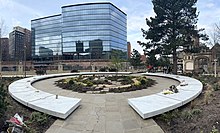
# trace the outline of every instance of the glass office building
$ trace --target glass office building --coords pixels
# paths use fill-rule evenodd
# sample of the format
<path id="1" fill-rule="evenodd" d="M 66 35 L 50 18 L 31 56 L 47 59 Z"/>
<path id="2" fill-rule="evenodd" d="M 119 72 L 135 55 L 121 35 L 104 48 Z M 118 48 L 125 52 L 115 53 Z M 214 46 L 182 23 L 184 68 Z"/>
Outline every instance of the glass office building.
<path id="1" fill-rule="evenodd" d="M 64 60 L 89 59 L 112 59 L 112 53 L 116 53 L 122 58 L 127 58 L 127 21 L 126 14 L 119 9 L 111 3 L 85 3 L 87 4 L 82 4 L 63 6 L 62 9 L 62 14 L 42 18 L 31 20 L 32 34 L 32 38 L 33 42 L 32 47 L 33 58 L 46 60 L 50 59 L 52 60 L 58 56 Z"/>

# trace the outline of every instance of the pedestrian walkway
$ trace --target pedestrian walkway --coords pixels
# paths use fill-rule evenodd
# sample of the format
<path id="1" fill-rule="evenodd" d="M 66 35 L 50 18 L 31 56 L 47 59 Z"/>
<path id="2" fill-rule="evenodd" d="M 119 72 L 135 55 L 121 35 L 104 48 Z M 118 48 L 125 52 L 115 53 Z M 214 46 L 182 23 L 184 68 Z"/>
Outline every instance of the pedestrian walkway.
<path id="1" fill-rule="evenodd" d="M 41 90 L 49 93 L 56 94 L 68 97 L 73 97 L 82 99 L 80 107 L 69 116 L 66 120 L 62 120 L 58 119 L 48 130 L 47 133 L 163 133 L 162 129 L 158 126 L 154 120 L 152 119 L 143 120 L 128 104 L 127 99 L 137 97 L 149 95 L 160 92 L 171 85 L 175 85 L 180 84 L 174 80 L 157 77 L 149 77 L 156 80 L 158 84 L 154 86 L 147 89 L 130 92 L 119 93 L 97 94 L 88 94 L 73 92 L 68 90 L 64 90 L 54 85 L 54 81 L 56 81 L 64 77 L 59 78 L 54 78 L 40 81 L 33 84 L 34 87 Z"/>

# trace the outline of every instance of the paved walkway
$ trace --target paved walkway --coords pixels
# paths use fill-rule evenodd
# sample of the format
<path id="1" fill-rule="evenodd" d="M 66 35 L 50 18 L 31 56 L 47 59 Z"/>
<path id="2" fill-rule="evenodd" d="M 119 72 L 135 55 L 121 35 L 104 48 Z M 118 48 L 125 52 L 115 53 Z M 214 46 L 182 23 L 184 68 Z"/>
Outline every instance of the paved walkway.
<path id="1" fill-rule="evenodd" d="M 152 119 L 143 120 L 128 104 L 127 98 L 130 98 L 144 96 L 152 94 L 157 93 L 173 84 L 177 85 L 178 82 L 170 79 L 166 79 L 158 77 L 150 77 L 155 80 L 159 83 L 154 86 L 147 89 L 132 92 L 104 94 L 90 94 L 78 93 L 66 90 L 61 89 L 53 84 L 54 82 L 62 78 L 56 78 L 44 80 L 34 83 L 33 86 L 39 89 L 49 93 L 56 94 L 69 97 L 82 98 L 81 106 L 77 109 L 65 120 L 59 120 L 61 119 L 56 120 L 54 124 L 48 129 L 46 133 L 163 133 L 162 129 L 158 126 L 154 120 Z"/>

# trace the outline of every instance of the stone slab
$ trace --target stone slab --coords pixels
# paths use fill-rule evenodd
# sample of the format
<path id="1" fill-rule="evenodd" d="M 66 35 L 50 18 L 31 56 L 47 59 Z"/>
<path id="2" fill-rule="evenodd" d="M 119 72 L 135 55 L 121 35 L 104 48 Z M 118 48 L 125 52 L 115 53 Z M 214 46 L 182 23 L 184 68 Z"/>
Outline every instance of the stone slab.
<path id="1" fill-rule="evenodd" d="M 31 85 L 33 82 L 47 78 L 50 78 L 51 75 L 42 75 L 44 76 L 39 76 L 28 78 L 23 79 L 16 81 L 9 85 L 8 90 L 9 90 L 9 94 L 16 100 L 22 104 L 29 107 L 41 112 L 47 113 L 47 114 L 51 115 L 64 119 L 68 116 L 79 106 L 80 102 L 81 99 L 58 96 L 60 98 L 56 99 L 55 100 L 56 95 L 52 94 L 42 91 L 36 89 Z"/>
<path id="2" fill-rule="evenodd" d="M 67 118 L 80 104 L 80 101 L 82 100 L 75 98 L 71 98 L 60 96 L 59 95 L 57 100 L 55 95 L 52 96 L 48 97 L 47 97 L 44 99 L 37 100 L 30 102 L 28 102 L 28 107 L 30 107 L 37 110 L 41 110 L 40 111 L 53 116 L 56 116 L 63 119 Z"/>
<path id="3" fill-rule="evenodd" d="M 182 104 L 182 102 L 178 100 L 173 99 L 165 97 L 155 94 L 153 95 L 147 96 L 135 98 L 128 99 L 128 102 L 129 104 L 143 119 L 152 117 L 153 116 L 158 115 L 181 106 Z"/>
<path id="4" fill-rule="evenodd" d="M 170 78 L 178 81 L 181 83 L 183 80 L 189 85 L 183 86 L 178 85 L 177 87 L 179 91 L 179 93 L 165 95 L 160 92 L 156 94 L 141 97 L 133 98 L 128 99 L 128 104 L 144 119 L 172 110 L 181 106 L 191 101 L 197 97 L 202 91 L 203 86 L 201 82 L 195 79 L 189 77 L 183 76 L 166 74 L 158 73 L 144 73 L 144 75 L 153 76 L 157 76 L 166 78 Z"/>

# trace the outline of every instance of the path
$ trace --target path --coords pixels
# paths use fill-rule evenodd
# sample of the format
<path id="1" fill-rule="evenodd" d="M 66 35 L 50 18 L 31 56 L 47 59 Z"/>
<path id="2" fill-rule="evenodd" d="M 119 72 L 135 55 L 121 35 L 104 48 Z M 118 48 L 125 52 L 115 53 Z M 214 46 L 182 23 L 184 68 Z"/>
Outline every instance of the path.
<path id="1" fill-rule="evenodd" d="M 127 99 L 130 98 L 149 95 L 152 94 L 157 93 L 168 87 L 173 84 L 177 85 L 178 82 L 170 79 L 166 79 L 158 77 L 150 77 L 155 80 L 159 83 L 154 86 L 144 90 L 135 91 L 131 92 L 102 94 L 88 94 L 73 92 L 68 90 L 64 90 L 59 88 L 54 85 L 54 82 L 62 78 L 56 78 L 44 80 L 34 83 L 33 86 L 44 91 L 49 93 L 61 95 L 69 97 L 82 98 L 81 106 L 72 113 L 66 120 L 62 120 L 58 119 L 48 130 L 46 133 L 163 133 L 162 129 L 158 126 L 154 120 L 152 119 L 143 120 L 128 104 Z"/>

